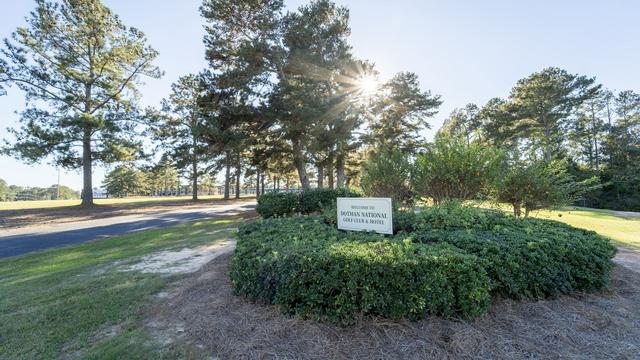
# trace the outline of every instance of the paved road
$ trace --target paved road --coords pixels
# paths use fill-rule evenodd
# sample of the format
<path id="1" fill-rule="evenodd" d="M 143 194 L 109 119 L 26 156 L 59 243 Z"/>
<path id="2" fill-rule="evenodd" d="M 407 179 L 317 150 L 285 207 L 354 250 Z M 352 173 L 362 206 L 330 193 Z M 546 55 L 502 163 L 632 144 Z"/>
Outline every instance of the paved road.
<path id="1" fill-rule="evenodd" d="M 213 205 L 209 208 L 177 210 L 153 214 L 122 216 L 102 219 L 52 225 L 13 230 L 0 230 L 0 258 L 14 256 L 40 250 L 106 238 L 112 236 L 173 225 L 185 222 L 214 217 L 235 214 L 255 208 L 255 202 L 245 203 L 222 205 Z"/>

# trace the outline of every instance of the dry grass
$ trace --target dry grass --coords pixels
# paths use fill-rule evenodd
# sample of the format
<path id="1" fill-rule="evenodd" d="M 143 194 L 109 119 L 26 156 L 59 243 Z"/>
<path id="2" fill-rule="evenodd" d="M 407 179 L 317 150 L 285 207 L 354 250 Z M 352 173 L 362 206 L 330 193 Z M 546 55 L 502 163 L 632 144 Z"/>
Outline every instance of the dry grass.
<path id="1" fill-rule="evenodd" d="M 164 343 L 167 351 L 183 346 L 197 350 L 205 357 L 256 359 L 269 358 L 339 359 L 356 358 L 365 359 L 494 358 L 514 359 L 525 358 L 587 358 L 640 358 L 640 283 L 639 274 L 619 266 L 614 271 L 609 289 L 599 294 L 584 294 L 537 302 L 496 299 L 488 314 L 472 322 L 442 319 L 435 317 L 418 322 L 396 321 L 381 319 L 361 319 L 357 325 L 346 328 L 283 316 L 276 307 L 256 304 L 234 295 L 227 275 L 229 255 L 212 261 L 203 271 L 182 282 L 148 310 L 147 328 L 159 342 Z"/>

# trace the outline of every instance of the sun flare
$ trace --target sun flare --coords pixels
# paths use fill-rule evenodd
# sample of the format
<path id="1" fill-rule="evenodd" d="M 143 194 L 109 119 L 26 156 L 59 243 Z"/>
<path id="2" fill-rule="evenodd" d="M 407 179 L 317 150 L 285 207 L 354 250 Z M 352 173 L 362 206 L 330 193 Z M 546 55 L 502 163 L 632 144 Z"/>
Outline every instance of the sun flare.
<path id="1" fill-rule="evenodd" d="M 378 80 L 375 76 L 371 75 L 364 75 L 358 79 L 357 85 L 359 90 L 361 94 L 368 97 L 374 95 L 379 89 L 380 85 Z"/>

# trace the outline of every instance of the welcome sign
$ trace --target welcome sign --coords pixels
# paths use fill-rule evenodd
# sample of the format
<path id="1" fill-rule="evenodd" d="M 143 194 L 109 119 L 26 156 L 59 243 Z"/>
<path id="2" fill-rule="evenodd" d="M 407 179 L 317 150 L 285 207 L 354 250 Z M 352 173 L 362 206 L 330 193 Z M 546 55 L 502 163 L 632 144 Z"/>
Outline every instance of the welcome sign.
<path id="1" fill-rule="evenodd" d="M 338 229 L 344 230 L 361 231 L 371 231 L 384 234 L 393 234 L 392 219 L 392 202 L 390 198 L 337 198 L 337 209 Z"/>

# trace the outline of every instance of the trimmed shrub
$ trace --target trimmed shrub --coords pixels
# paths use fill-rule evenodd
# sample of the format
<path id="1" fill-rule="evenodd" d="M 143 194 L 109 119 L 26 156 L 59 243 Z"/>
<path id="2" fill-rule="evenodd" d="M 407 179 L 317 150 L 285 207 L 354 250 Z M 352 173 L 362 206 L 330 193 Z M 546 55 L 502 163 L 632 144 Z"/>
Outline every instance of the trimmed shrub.
<path id="1" fill-rule="evenodd" d="M 395 211 L 392 218 L 393 220 L 393 233 L 397 234 L 401 232 L 410 233 L 415 230 L 416 220 L 418 215 L 412 211 Z"/>
<path id="2" fill-rule="evenodd" d="M 517 219 L 499 212 L 489 211 L 468 207 L 446 205 L 424 209 L 417 217 L 417 229 L 413 234 L 413 240 L 422 243 L 448 243 L 478 257 L 492 280 L 492 288 L 498 293 L 513 298 L 539 299 L 560 294 L 568 294 L 576 290 L 591 291 L 599 289 L 607 283 L 613 264 L 612 259 L 616 251 L 615 247 L 605 238 L 594 232 L 575 228 L 562 223 L 540 219 Z"/>
<path id="3" fill-rule="evenodd" d="M 256 211 L 264 218 L 288 216 L 295 214 L 310 214 L 323 211 L 327 207 L 335 206 L 337 197 L 359 197 L 360 194 L 352 190 L 342 188 L 336 189 L 319 188 L 317 189 L 311 189 L 300 192 L 284 193 L 267 193 L 259 197 Z"/>
<path id="4" fill-rule="evenodd" d="M 489 304 L 489 279 L 475 256 L 466 254 L 452 246 L 444 244 L 434 245 L 418 244 L 402 239 L 389 239 L 377 234 L 340 232 L 315 217 L 295 217 L 286 219 L 273 219 L 260 221 L 242 228 L 236 252 L 232 260 L 230 274 L 237 293 L 258 300 L 279 305 L 285 313 L 345 324 L 352 323 L 359 314 L 401 318 L 418 319 L 430 314 L 471 318 L 483 314 Z"/>
<path id="5" fill-rule="evenodd" d="M 286 216 L 293 214 L 297 208 L 299 203 L 299 193 L 287 193 L 283 192 L 281 193 L 266 193 L 258 198 L 256 210 L 263 218 Z"/>
<path id="6" fill-rule="evenodd" d="M 297 211 L 302 214 L 309 214 L 322 211 L 326 207 L 335 206 L 337 197 L 360 197 L 360 195 L 354 191 L 344 188 L 333 189 L 325 188 L 316 188 L 314 189 L 310 189 L 299 193 L 299 201 Z"/>
<path id="7" fill-rule="evenodd" d="M 419 319 L 429 314 L 470 318 L 483 314 L 488 306 L 491 293 L 518 299 L 538 299 L 577 291 L 595 291 L 607 284 L 615 249 L 608 240 L 594 233 L 553 221 L 536 219 L 519 219 L 497 212 L 450 204 L 422 209 L 420 213 L 394 212 L 394 237 L 371 233 L 338 231 L 328 216 L 300 216 L 262 220 L 241 227 L 236 251 L 232 259 L 230 274 L 236 293 L 253 299 L 280 306 L 283 312 L 348 325 L 361 315 L 375 315 L 393 318 Z"/>

